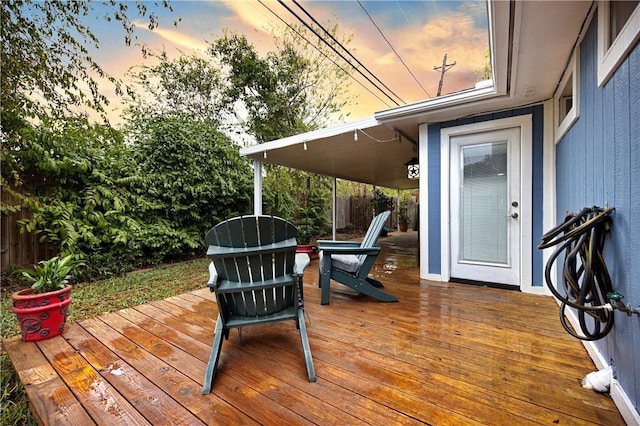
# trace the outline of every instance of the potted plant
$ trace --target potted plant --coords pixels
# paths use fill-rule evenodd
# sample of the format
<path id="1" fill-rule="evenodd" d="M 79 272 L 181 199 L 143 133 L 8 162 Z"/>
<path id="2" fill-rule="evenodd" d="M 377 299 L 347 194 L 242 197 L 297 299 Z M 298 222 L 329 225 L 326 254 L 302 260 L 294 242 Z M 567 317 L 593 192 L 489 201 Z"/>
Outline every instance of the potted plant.
<path id="1" fill-rule="evenodd" d="M 317 251 L 317 247 L 313 243 L 312 238 L 314 238 L 312 225 L 308 223 L 297 224 L 298 230 L 297 242 L 296 253 L 305 253 L 309 255 L 310 259 L 316 259 L 318 256 Z"/>
<path id="2" fill-rule="evenodd" d="M 407 214 L 406 209 L 404 210 L 403 211 L 401 207 L 399 214 L 398 224 L 399 226 L 399 231 L 403 232 L 407 232 L 408 231 L 409 223 L 409 218 Z"/>
<path id="3" fill-rule="evenodd" d="M 58 335 L 63 332 L 68 312 L 68 307 L 72 300 L 70 294 L 72 286 L 68 284 L 73 271 L 80 266 L 85 264 L 81 261 L 74 259 L 73 254 L 61 258 L 56 256 L 48 260 L 41 261 L 31 269 L 24 269 L 16 271 L 27 281 L 32 283 L 31 287 L 17 292 L 12 295 L 13 306 L 12 311 L 17 315 L 23 340 L 28 341 L 37 341 Z"/>
<path id="4" fill-rule="evenodd" d="M 400 195 L 399 200 L 398 213 L 399 213 L 398 217 L 398 221 L 399 231 L 404 232 L 408 231 L 409 223 L 409 218 L 408 211 L 410 196 L 408 192 L 405 192 Z"/>
<path id="5" fill-rule="evenodd" d="M 327 197 L 325 192 L 327 181 L 319 176 L 306 175 L 306 184 L 304 193 L 299 194 L 299 203 L 294 214 L 295 222 L 298 230 L 297 247 L 297 253 L 307 253 L 312 260 L 318 258 L 318 248 L 316 244 L 316 239 L 325 234 L 329 230 L 329 226 L 326 215 L 327 209 Z"/>

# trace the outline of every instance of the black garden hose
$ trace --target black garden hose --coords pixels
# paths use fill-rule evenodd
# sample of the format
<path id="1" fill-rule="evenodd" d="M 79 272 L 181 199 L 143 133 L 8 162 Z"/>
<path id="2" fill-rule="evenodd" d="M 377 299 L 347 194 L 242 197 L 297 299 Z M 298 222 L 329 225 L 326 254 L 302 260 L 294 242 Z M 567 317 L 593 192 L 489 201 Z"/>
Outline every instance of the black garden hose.
<path id="1" fill-rule="evenodd" d="M 542 249 L 559 245 L 548 260 L 545 270 L 545 280 L 550 290 L 560 301 L 560 321 L 567 332 L 578 339 L 591 341 L 600 339 L 607 335 L 613 326 L 614 317 L 607 294 L 612 292 L 612 283 L 602 255 L 606 233 L 610 231 L 613 208 L 603 209 L 595 206 L 584 208 L 579 214 L 568 214 L 563 223 L 552 229 L 543 236 L 538 248 Z M 565 295 L 560 294 L 550 277 L 553 264 L 564 251 L 565 252 L 562 279 Z M 577 309 L 580 327 L 583 335 L 579 335 L 566 321 L 565 310 L 567 306 Z M 586 314 L 592 317 L 591 326 L 587 320 Z"/>

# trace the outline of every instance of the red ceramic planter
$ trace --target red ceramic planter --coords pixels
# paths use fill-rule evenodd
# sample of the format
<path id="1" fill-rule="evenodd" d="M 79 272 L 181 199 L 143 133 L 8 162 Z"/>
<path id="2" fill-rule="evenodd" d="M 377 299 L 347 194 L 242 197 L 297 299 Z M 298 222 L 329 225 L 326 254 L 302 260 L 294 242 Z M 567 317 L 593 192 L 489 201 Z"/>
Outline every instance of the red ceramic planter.
<path id="1" fill-rule="evenodd" d="M 27 289 L 17 292 L 12 295 L 13 305 L 12 311 L 17 315 L 23 340 L 28 341 L 36 341 L 59 335 L 63 332 L 66 319 L 68 315 L 68 306 L 72 300 L 70 294 L 72 286 L 68 284 L 65 288 L 57 291 L 39 294 L 34 294 L 31 289 Z"/>
<path id="2" fill-rule="evenodd" d="M 318 254 L 317 249 L 315 246 L 308 244 L 303 244 L 301 245 L 297 245 L 296 249 L 296 253 L 303 253 L 308 254 L 311 260 L 317 259 L 318 258 Z"/>

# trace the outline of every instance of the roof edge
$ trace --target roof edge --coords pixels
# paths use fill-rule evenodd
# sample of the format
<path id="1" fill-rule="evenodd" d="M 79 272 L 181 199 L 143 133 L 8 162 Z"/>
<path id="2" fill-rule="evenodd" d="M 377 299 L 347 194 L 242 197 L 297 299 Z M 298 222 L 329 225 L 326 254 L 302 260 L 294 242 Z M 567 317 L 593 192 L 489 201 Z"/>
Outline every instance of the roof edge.
<path id="1" fill-rule="evenodd" d="M 493 84 L 488 87 L 475 88 L 419 102 L 412 104 L 381 111 L 375 113 L 373 117 L 382 122 L 397 119 L 405 118 L 426 113 L 435 110 L 442 111 L 448 108 L 486 100 L 499 96 L 502 96 L 506 93 L 499 93 Z"/>
<path id="2" fill-rule="evenodd" d="M 242 148 L 239 150 L 241 156 L 248 156 L 270 150 L 282 148 L 310 141 L 338 135 L 344 133 L 353 132 L 357 130 L 365 129 L 383 124 L 374 117 L 368 118 L 308 132 L 264 143 Z"/>

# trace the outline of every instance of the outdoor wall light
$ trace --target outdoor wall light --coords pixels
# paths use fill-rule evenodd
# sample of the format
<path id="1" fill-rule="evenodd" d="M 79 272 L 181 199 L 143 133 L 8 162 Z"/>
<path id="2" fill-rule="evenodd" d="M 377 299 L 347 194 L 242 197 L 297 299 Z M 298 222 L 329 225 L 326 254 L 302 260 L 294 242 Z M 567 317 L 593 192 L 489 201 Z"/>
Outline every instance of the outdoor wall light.
<path id="1" fill-rule="evenodd" d="M 354 131 L 354 141 L 356 141 L 357 143 L 358 139 L 357 129 L 355 130 Z"/>
<path id="2" fill-rule="evenodd" d="M 412 159 L 405 163 L 403 164 L 408 167 L 407 168 L 407 178 L 411 180 L 419 179 L 420 172 L 420 168 L 419 164 L 418 159 L 417 157 L 413 157 Z"/>

